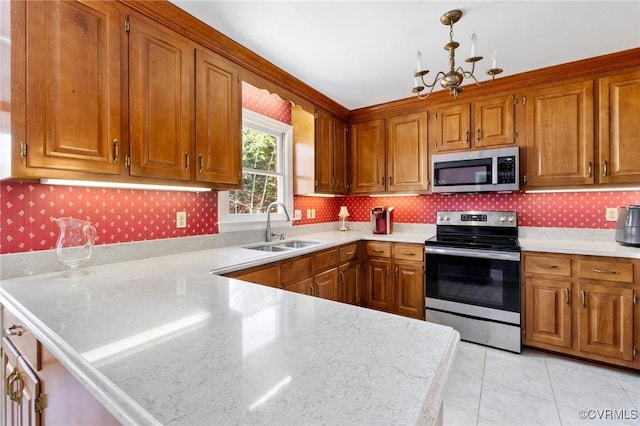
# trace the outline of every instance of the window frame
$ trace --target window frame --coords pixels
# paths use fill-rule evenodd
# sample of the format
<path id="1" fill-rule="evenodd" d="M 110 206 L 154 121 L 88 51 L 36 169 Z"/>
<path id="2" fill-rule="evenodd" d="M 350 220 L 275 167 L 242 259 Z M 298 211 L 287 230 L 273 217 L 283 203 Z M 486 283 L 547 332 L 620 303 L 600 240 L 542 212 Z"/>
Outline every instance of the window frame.
<path id="1" fill-rule="evenodd" d="M 292 219 L 289 223 L 285 221 L 284 213 L 275 209 L 271 212 L 271 221 L 272 227 L 292 226 L 293 218 L 293 130 L 292 126 L 250 110 L 242 108 L 242 126 L 273 134 L 281 135 L 281 148 L 282 158 L 280 159 L 283 170 L 282 185 L 279 186 L 279 200 L 284 203 Z M 252 214 L 234 215 L 229 213 L 229 191 L 218 191 L 218 227 L 220 233 L 248 230 L 265 229 L 267 214 Z M 244 167 L 241 172 L 244 173 Z"/>

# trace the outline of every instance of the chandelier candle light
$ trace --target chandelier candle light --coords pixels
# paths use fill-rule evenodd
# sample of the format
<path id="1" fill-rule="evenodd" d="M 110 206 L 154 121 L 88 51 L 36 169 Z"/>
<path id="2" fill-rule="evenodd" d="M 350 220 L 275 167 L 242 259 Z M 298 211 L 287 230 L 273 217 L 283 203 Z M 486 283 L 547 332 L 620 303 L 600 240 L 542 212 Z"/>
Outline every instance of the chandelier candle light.
<path id="1" fill-rule="evenodd" d="M 433 91 L 437 82 L 439 82 L 443 88 L 448 89 L 450 94 L 457 98 L 458 94 L 464 90 L 460 86 L 465 78 L 471 79 L 478 85 L 480 85 L 474 74 L 475 68 L 475 63 L 484 58 L 476 55 L 477 45 L 477 37 L 475 33 L 471 37 L 471 56 L 464 61 L 472 64 L 471 71 L 464 71 L 461 66 L 456 69 L 455 62 L 455 51 L 459 47 L 459 43 L 453 40 L 453 24 L 459 21 L 463 13 L 459 10 L 451 10 L 442 15 L 440 20 L 443 25 L 449 25 L 450 29 L 450 41 L 443 48 L 449 52 L 449 72 L 439 71 L 434 80 L 430 85 L 425 82 L 424 77 L 429 71 L 424 68 L 422 62 L 422 53 L 418 50 L 417 57 L 417 69 L 414 75 L 415 79 L 415 84 L 412 92 L 416 94 L 421 99 L 426 99 Z M 502 73 L 502 69 L 497 67 L 497 53 L 494 49 L 491 67 L 486 73 L 491 76 L 490 84 L 493 81 L 496 75 Z M 430 89 L 426 95 L 421 92 Z"/>
<path id="2" fill-rule="evenodd" d="M 346 206 L 341 206 L 340 209 L 338 216 L 342 221 L 342 225 L 340 229 L 340 231 L 347 231 L 346 224 L 345 222 L 348 216 L 349 217 L 350 216 Z"/>

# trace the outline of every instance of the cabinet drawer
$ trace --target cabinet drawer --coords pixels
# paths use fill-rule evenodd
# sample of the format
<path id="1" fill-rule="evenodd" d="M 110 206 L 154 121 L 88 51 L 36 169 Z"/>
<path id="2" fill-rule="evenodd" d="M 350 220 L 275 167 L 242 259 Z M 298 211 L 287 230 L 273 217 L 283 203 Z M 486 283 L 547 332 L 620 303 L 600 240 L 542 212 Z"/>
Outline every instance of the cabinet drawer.
<path id="1" fill-rule="evenodd" d="M 338 248 L 325 251 L 321 252 L 314 255 L 314 262 L 315 272 L 318 273 L 337 266 L 338 262 Z"/>
<path id="2" fill-rule="evenodd" d="M 342 263 L 355 259 L 357 259 L 358 255 L 358 244 L 357 243 L 344 246 L 339 248 L 339 262 Z"/>
<path id="3" fill-rule="evenodd" d="M 37 371 L 41 371 L 41 358 L 40 343 L 32 333 L 25 327 L 21 321 L 5 308 L 2 308 L 2 318 L 4 330 L 3 334 L 15 347 L 19 353 L 25 357 L 28 361 Z"/>
<path id="4" fill-rule="evenodd" d="M 391 258 L 391 243 L 377 242 L 366 242 L 366 252 L 368 256 L 375 257 L 380 257 Z"/>
<path id="5" fill-rule="evenodd" d="M 236 278 L 241 280 L 278 288 L 280 287 L 280 282 L 279 269 L 277 264 L 270 265 L 247 269 L 226 275 L 232 278 Z"/>
<path id="6" fill-rule="evenodd" d="M 282 261 L 280 270 L 281 274 L 281 280 L 282 288 L 284 288 L 286 284 L 296 281 L 300 281 L 313 275 L 313 258 L 310 254 L 309 256 L 300 257 L 289 260 Z"/>
<path id="7" fill-rule="evenodd" d="M 633 283 L 633 265 L 630 263 L 582 260 L 579 263 L 579 278 L 598 280 L 601 281 L 611 281 L 629 283 Z"/>
<path id="8" fill-rule="evenodd" d="M 551 275 L 567 277 L 571 277 L 571 259 L 562 257 L 531 256 L 526 256 L 525 265 L 525 272 L 529 273 L 533 273 Z"/>
<path id="9" fill-rule="evenodd" d="M 394 259 L 403 260 L 411 260 L 421 262 L 424 260 L 424 245 L 408 244 L 395 244 L 393 251 L 393 255 Z"/>

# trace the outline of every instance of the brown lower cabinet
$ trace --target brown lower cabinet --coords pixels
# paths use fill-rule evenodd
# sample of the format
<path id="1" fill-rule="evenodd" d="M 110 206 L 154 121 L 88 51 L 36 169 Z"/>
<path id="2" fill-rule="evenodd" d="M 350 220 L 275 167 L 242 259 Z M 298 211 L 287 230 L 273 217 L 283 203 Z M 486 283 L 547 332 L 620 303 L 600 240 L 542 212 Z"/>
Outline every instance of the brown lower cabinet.
<path id="1" fill-rule="evenodd" d="M 631 259 L 525 252 L 523 265 L 524 313 L 523 344 L 598 361 L 640 369 L 640 358 L 637 349 L 640 344 L 640 310 L 637 300 L 640 284 L 640 261 Z"/>
<path id="2" fill-rule="evenodd" d="M 327 299 L 353 304 L 358 304 L 358 275 L 359 266 L 358 243 L 352 243 L 314 253 L 225 274 L 225 276 L 242 280 Z"/>
<path id="3" fill-rule="evenodd" d="M 363 242 L 365 256 L 365 274 L 363 286 L 363 305 L 371 308 L 424 320 L 424 246 L 419 244 L 413 244 L 382 242 Z"/>
<path id="4" fill-rule="evenodd" d="M 4 329 L 2 340 L 2 388 L 2 424 L 7 426 L 28 425 L 34 426 L 51 424 L 78 425 L 98 424 L 103 425 L 118 425 L 119 423 L 71 374 L 33 335 L 6 307 L 2 307 L 2 317 Z"/>

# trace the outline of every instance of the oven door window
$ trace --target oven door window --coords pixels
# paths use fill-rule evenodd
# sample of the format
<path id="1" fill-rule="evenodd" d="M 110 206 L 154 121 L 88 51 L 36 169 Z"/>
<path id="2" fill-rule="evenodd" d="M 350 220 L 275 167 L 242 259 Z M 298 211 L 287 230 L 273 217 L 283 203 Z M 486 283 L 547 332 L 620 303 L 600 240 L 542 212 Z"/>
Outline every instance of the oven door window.
<path id="1" fill-rule="evenodd" d="M 433 254 L 427 254 L 426 281 L 426 297 L 515 312 L 520 312 L 520 262 Z"/>
<path id="2" fill-rule="evenodd" d="M 434 177 L 436 186 L 472 185 L 487 184 L 492 183 L 492 158 L 458 161 L 454 161 L 438 163 L 434 164 Z"/>

